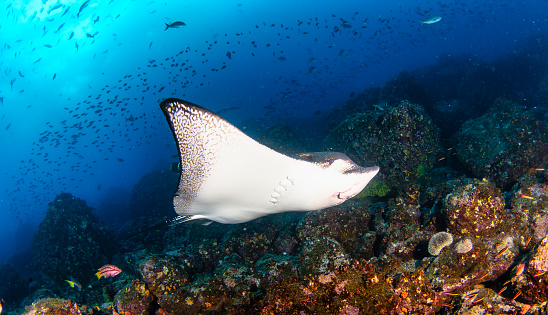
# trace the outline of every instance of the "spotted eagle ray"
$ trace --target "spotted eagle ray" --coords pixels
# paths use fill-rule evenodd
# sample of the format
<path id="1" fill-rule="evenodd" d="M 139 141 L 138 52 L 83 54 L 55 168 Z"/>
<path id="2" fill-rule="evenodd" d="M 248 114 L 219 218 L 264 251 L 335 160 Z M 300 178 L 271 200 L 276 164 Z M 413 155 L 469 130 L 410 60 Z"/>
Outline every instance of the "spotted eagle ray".
<path id="1" fill-rule="evenodd" d="M 173 202 L 175 211 L 179 216 L 179 222 L 202 219 L 228 224 L 244 223 L 266 215 L 291 211 L 306 211 L 319 210 L 340 204 L 359 193 L 380 170 L 377 166 L 364 168 L 356 164 L 345 154 L 336 152 L 319 152 L 299 154 L 295 157 L 290 157 L 275 151 L 257 142 L 216 114 L 202 107 L 186 101 L 170 98 L 161 102 L 160 106 L 166 117 L 177 144 L 181 166 L 181 173 L 178 186 Z"/>

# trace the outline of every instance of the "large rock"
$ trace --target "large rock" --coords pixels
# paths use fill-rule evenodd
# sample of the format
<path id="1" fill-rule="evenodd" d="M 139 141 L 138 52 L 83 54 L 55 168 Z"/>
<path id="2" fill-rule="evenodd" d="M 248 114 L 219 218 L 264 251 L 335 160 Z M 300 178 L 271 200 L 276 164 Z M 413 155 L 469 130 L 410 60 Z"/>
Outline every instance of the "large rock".
<path id="1" fill-rule="evenodd" d="M 152 307 L 153 296 L 150 291 L 146 287 L 145 283 L 141 282 L 135 279 L 134 281 L 121 290 L 116 294 L 114 303 L 116 306 L 118 313 L 123 314 L 127 314 L 128 312 L 133 315 L 147 315 L 151 313 Z"/>
<path id="2" fill-rule="evenodd" d="M 472 180 L 457 182 L 452 191 L 445 197 L 445 208 L 443 212 L 449 231 L 454 234 L 461 235 L 465 235 L 469 233 L 475 236 L 492 236 L 505 230 L 504 224 L 508 219 L 509 214 L 505 207 L 504 195 L 491 183 L 486 181 Z"/>
<path id="3" fill-rule="evenodd" d="M 69 300 L 60 299 L 56 298 L 49 298 L 45 299 L 41 299 L 33 303 L 25 308 L 24 315 L 48 315 L 52 314 L 63 315 L 83 315 L 92 314 L 91 310 L 88 310 L 87 306 L 78 306 L 78 304 Z"/>
<path id="4" fill-rule="evenodd" d="M 511 287 L 514 292 L 521 292 L 521 298 L 528 302 L 540 303 L 545 302 L 548 294 L 548 237 L 545 237 L 533 250 L 530 255 L 530 256 L 525 259 L 517 266 L 513 272 L 513 276 L 510 282 Z M 517 270 L 519 266 L 523 266 L 523 270 L 521 273 Z"/>
<path id="5" fill-rule="evenodd" d="M 112 232 L 92 214 L 92 209 L 82 200 L 67 193 L 62 193 L 56 197 L 54 201 L 50 203 L 44 219 L 40 224 L 34 237 L 32 246 L 35 263 L 44 273 L 58 283 L 63 282 L 71 277 L 75 278 L 84 286 L 91 282 L 97 269 L 110 261 L 117 248 L 117 244 Z"/>
<path id="6" fill-rule="evenodd" d="M 308 212 L 298 225 L 297 229 L 299 237 L 302 243 L 312 240 L 316 240 L 323 236 L 329 237 L 339 242 L 347 253 L 355 251 L 360 242 L 360 238 L 369 231 L 369 224 L 371 217 L 371 213 L 368 208 L 354 201 L 349 201 L 337 207 Z"/>
<path id="7" fill-rule="evenodd" d="M 470 120 L 463 124 L 456 136 L 456 153 L 459 160 L 465 167 L 469 171 L 477 178 L 485 178 L 496 183 L 499 187 L 508 188 L 521 176 L 539 165 L 544 159 L 548 158 L 548 126 L 543 121 L 538 121 L 527 115 L 523 107 L 503 99 L 497 99 L 491 109 L 484 115 L 474 120 Z"/>
<path id="8" fill-rule="evenodd" d="M 441 148 L 438 128 L 434 124 L 421 106 L 404 101 L 397 106 L 370 112 L 351 115 L 329 133 L 324 142 L 325 149 L 346 153 L 355 163 L 364 166 L 378 165 L 380 169 L 379 173 L 364 190 L 363 194 L 373 196 L 396 195 L 396 192 L 417 181 L 421 181 L 432 167 Z"/>

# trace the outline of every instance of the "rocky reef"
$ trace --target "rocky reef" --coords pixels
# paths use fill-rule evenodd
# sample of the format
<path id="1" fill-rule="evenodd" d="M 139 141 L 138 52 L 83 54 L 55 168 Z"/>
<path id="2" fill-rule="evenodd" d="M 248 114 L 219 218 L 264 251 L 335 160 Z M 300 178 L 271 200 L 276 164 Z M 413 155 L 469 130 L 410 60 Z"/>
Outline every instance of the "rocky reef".
<path id="1" fill-rule="evenodd" d="M 420 185 L 410 185 L 393 198 L 361 198 L 336 207 L 308 213 L 289 213 L 266 217 L 241 225 L 175 225 L 164 230 L 164 248 L 126 250 L 113 260 L 124 270 L 123 274 L 113 279 L 93 281 L 78 294 L 67 285 L 64 290 L 55 285 L 35 292 L 33 300 L 26 300 L 26 314 L 211 314 L 443 314 L 468 314 L 472 312 L 538 314 L 546 312 L 548 257 L 547 217 L 548 213 L 548 179 L 540 164 L 536 173 L 522 175 L 511 190 L 503 191 L 491 181 L 451 177 L 445 167 L 434 171 L 447 174 L 444 184 L 437 183 L 442 176 L 433 176 Z M 54 208 L 84 206 L 83 201 L 63 194 Z M 88 279 L 103 261 L 97 263 L 87 271 Z M 61 265 L 72 271 L 76 267 Z"/>
<path id="2" fill-rule="evenodd" d="M 119 231 L 111 231 L 95 217 L 84 201 L 66 193 L 57 196 L 50 205 L 33 241 L 34 270 L 30 286 L 12 265 L 0 266 L 0 274 L 9 285 L 0 285 L 6 314 L 304 314 L 546 314 L 548 301 L 548 164 L 547 129 L 544 122 L 535 120 L 513 103 L 500 99 L 483 116 L 470 120 L 442 147 L 439 130 L 422 106 L 407 101 L 349 116 L 332 129 L 323 143 L 325 147 L 343 152 L 362 165 L 379 165 L 382 171 L 360 195 L 336 207 L 305 213 L 282 213 L 235 225 L 157 224 L 170 204 L 177 177 L 167 171 L 146 175 L 136 186 L 133 193 L 141 207 L 137 212 L 146 216 L 147 207 L 155 207 L 146 218 L 130 222 Z M 272 141 L 269 145 L 282 147 L 285 142 L 289 153 L 300 142 L 284 127 L 271 130 L 272 137 L 283 137 L 281 142 Z M 94 275 L 103 264 L 115 264 L 123 272 L 113 277 L 99 279 Z"/>

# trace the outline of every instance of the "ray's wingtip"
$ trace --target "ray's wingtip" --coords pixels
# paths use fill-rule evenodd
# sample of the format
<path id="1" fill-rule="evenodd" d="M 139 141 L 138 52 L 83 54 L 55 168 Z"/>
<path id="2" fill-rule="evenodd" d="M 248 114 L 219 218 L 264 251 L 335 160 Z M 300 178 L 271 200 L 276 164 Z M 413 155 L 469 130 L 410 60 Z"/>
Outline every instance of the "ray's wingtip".
<path id="1" fill-rule="evenodd" d="M 201 106 L 188 101 L 177 98 L 167 98 L 160 102 L 160 105 L 161 109 L 165 111 L 168 108 L 173 105 L 181 104 L 189 108 L 196 108 L 207 111 L 210 111 L 205 108 Z"/>
<path id="2" fill-rule="evenodd" d="M 379 172 L 380 169 L 379 166 L 371 166 L 373 167 L 368 167 L 366 168 L 366 172 L 372 173 L 376 173 L 375 174 Z"/>
<path id="3" fill-rule="evenodd" d="M 167 98 L 160 102 L 160 106 L 162 110 L 165 110 L 170 104 L 175 103 L 184 103 L 184 101 L 180 99 L 176 98 Z"/>
<path id="4" fill-rule="evenodd" d="M 207 113 L 212 116 L 220 119 L 224 119 L 214 112 L 208 109 L 194 103 L 184 100 L 176 98 L 167 98 L 160 102 L 160 107 L 166 116 L 170 116 L 172 114 L 169 112 L 176 112 L 181 111 L 186 112 L 192 109 L 203 113 Z M 174 110 L 169 110 L 174 108 Z"/>

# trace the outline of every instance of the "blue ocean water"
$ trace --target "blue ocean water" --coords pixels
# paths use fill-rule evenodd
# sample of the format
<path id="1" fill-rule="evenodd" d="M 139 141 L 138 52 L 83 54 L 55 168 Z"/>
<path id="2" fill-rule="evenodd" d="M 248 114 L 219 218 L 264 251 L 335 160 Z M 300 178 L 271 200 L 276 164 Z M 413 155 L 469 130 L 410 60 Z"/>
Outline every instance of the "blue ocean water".
<path id="1" fill-rule="evenodd" d="M 126 201 L 134 184 L 149 171 L 168 166 L 174 159 L 175 143 L 158 104 L 167 97 L 177 97 L 196 103 L 214 111 L 222 111 L 225 118 L 251 135 L 256 135 L 276 124 L 287 123 L 303 138 L 313 141 L 327 131 L 315 129 L 319 122 L 346 102 L 351 94 L 383 84 L 403 71 L 436 64 L 442 56 L 467 54 L 488 61 L 518 51 L 528 41 L 546 34 L 548 2 L 541 0 L 513 1 L 333 1 L 70 1 L 35 0 L 3 2 L 0 20 L 1 59 L 0 102 L 0 166 L 0 238 L 3 244 L 0 262 L 28 246 L 38 223 L 43 219 L 48 202 L 61 192 L 69 192 L 97 208 L 106 200 Z M 166 23 L 184 22 L 187 26 L 166 29 Z M 437 16 L 442 20 L 431 24 L 420 22 Z"/>

